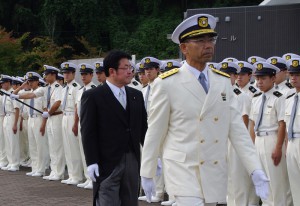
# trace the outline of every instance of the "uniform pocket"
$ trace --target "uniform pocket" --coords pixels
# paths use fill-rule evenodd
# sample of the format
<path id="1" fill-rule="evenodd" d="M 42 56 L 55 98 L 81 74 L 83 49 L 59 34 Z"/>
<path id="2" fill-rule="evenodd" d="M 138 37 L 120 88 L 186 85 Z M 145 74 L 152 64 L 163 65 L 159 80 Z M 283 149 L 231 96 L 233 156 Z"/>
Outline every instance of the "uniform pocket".
<path id="1" fill-rule="evenodd" d="M 174 150 L 169 149 L 165 149 L 167 150 L 164 150 L 163 157 L 165 159 L 173 160 L 179 162 L 185 162 L 186 157 L 186 153 Z"/>

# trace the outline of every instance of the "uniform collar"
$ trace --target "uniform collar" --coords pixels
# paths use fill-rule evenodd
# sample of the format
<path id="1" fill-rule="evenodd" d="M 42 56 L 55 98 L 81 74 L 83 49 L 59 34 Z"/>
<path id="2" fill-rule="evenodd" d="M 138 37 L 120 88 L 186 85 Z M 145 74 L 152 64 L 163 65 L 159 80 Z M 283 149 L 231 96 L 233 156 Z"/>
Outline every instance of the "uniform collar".
<path id="1" fill-rule="evenodd" d="M 273 92 L 275 91 L 275 88 L 273 87 L 268 91 L 264 93 L 263 91 L 263 94 L 265 94 L 267 99 L 271 96 L 273 96 Z"/>
<path id="2" fill-rule="evenodd" d="M 208 69 L 206 65 L 204 69 L 201 73 L 198 69 L 197 69 L 191 66 L 186 62 L 185 61 L 184 65 L 196 78 L 197 80 L 202 72 L 204 74 L 207 81 L 208 81 Z"/>
<path id="3" fill-rule="evenodd" d="M 125 86 L 124 86 L 120 88 L 113 84 L 107 80 L 106 81 L 107 85 L 109 86 L 115 96 L 119 96 L 119 93 L 121 89 L 126 95 L 126 93 Z"/>
<path id="4" fill-rule="evenodd" d="M 92 81 L 83 87 L 88 88 L 92 86 L 93 85 L 94 85 Z"/>

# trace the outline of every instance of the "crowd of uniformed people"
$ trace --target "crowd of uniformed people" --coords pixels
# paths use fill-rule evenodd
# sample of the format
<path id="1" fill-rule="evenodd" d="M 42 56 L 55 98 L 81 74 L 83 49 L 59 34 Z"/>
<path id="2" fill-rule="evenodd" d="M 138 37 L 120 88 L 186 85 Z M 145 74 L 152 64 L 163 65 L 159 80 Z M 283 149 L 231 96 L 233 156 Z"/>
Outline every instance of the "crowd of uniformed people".
<path id="1" fill-rule="evenodd" d="M 20 166 L 31 167 L 31 171 L 25 174 L 34 177 L 39 177 L 49 181 L 60 181 L 64 184 L 75 185 L 81 188 L 92 189 L 93 185 L 88 173 L 81 139 L 80 124 L 80 105 L 83 92 L 101 85 L 106 81 L 102 62 L 96 62 L 92 65 L 84 63 L 77 65 L 70 62 L 63 62 L 60 69 L 53 66 L 43 65 L 44 71 L 42 75 L 32 71 L 26 73 L 24 77 L 15 77 L 2 74 L 0 80 L 1 89 L 0 104 L 0 169 L 12 172 L 17 172 Z M 299 144 L 300 130 L 300 111 L 298 101 L 300 86 L 300 55 L 288 53 L 281 57 L 275 56 L 265 59 L 254 55 L 244 61 L 229 57 L 218 63 L 211 62 L 206 65 L 209 69 L 218 70 L 230 78 L 232 85 L 232 91 L 238 102 L 238 109 L 255 145 L 260 161 L 269 180 L 270 193 L 267 199 L 262 201 L 265 205 L 300 206 L 300 199 L 297 193 L 300 192 Z M 170 75 L 187 62 L 171 60 L 162 61 L 151 56 L 143 58 L 137 65 L 132 63 L 132 80 L 129 86 L 142 91 L 144 98 L 146 111 L 149 112 L 151 103 L 158 100 L 151 98 L 151 89 L 156 78 Z M 255 194 L 253 184 L 244 166 L 239 159 L 234 148 L 229 141 L 228 150 L 228 181 L 227 204 L 239 206 L 248 205 L 259 205 L 259 199 Z M 157 163 L 157 171 L 155 179 L 156 193 L 152 198 L 151 202 L 159 202 L 163 205 L 176 205 L 175 199 L 170 193 L 168 201 L 163 201 L 165 192 L 162 163 L 158 158 Z M 79 70 L 83 86 L 75 81 L 76 70 Z M 97 74 L 98 84 L 92 83 L 93 74 Z M 138 200 L 147 201 L 146 196 L 140 196 Z M 49 167 L 50 175 L 45 173 Z M 66 179 L 65 172 L 66 168 L 68 174 Z"/>

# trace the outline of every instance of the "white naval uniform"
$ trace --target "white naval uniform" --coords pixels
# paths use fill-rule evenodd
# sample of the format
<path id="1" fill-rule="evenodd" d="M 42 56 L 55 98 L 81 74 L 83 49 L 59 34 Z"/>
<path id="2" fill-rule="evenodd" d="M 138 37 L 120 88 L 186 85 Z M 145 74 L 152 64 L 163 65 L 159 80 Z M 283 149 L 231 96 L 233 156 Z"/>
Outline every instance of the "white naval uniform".
<path id="1" fill-rule="evenodd" d="M 139 83 L 136 79 L 135 81 L 135 78 L 132 78 L 131 83 L 130 83 L 126 86 L 128 86 L 132 88 L 136 89 L 140 91 L 142 91 L 143 87 L 140 82 Z"/>
<path id="2" fill-rule="evenodd" d="M 20 108 L 18 128 L 19 126 L 21 121 L 21 117 L 23 118 L 22 127 L 22 132 L 21 130 L 19 134 L 20 142 L 20 163 L 25 163 L 25 161 L 29 159 L 29 152 L 28 127 L 28 112 L 29 108 L 26 106 L 20 103 Z M 22 90 L 18 93 L 20 94 L 24 94 L 29 92 L 30 91 Z M 23 102 L 29 104 L 30 100 L 25 99 Z"/>
<path id="3" fill-rule="evenodd" d="M 82 142 L 82 138 L 80 128 L 81 130 L 80 122 L 79 120 L 78 132 L 78 136 L 79 146 L 82 162 L 84 174 L 85 178 L 90 182 L 91 182 L 91 180 L 88 174 L 87 170 L 87 166 L 85 157 Z M 78 92 L 76 104 L 77 108 L 77 113 L 80 119 L 81 98 L 84 91 L 91 89 L 96 87 L 93 82 L 90 82 L 90 83 L 81 88 Z"/>
<path id="4" fill-rule="evenodd" d="M 227 200 L 227 204 L 231 206 L 242 206 L 255 205 L 257 200 L 253 201 L 251 198 L 251 195 L 255 194 L 254 186 L 248 173 L 237 154 L 230 141 L 228 143 L 228 183 Z M 249 116 L 251 107 L 251 100 L 250 96 L 246 94 L 242 91 L 235 85 L 233 86 L 234 96 L 238 102 L 238 111 L 240 111 L 241 117 L 245 115 Z"/>
<path id="5" fill-rule="evenodd" d="M 279 91 L 281 93 L 286 97 L 292 92 L 292 93 L 296 92 L 295 88 L 292 88 L 292 85 L 288 82 L 286 80 L 277 85 L 274 85 L 275 90 Z"/>
<path id="6" fill-rule="evenodd" d="M 197 197 L 205 200 L 205 203 L 211 203 L 222 202 L 226 200 L 227 186 L 227 160 L 226 156 L 228 149 L 227 140 L 230 139 L 240 158 L 245 165 L 249 175 L 256 169 L 261 168 L 254 146 L 237 110 L 237 102 L 233 99 L 232 87 L 229 78 L 220 75 L 207 68 L 208 72 L 209 88 L 207 95 L 197 79 L 190 70 L 196 68 L 191 68 L 186 62 L 177 73 L 164 79 L 156 78 L 152 92 L 152 98 L 156 100 L 151 103 L 148 124 L 148 129 L 146 134 L 142 157 L 141 172 L 141 177 L 154 178 L 156 171 L 157 158 L 161 151 L 165 182 L 167 191 L 170 191 L 176 198 L 180 196 L 187 197 Z"/>
<path id="7" fill-rule="evenodd" d="M 61 107 L 63 111 L 63 119 L 62 123 L 63 139 L 66 162 L 68 169 L 69 179 L 76 181 L 81 181 L 83 178 L 83 168 L 81 156 L 79 146 L 79 137 L 74 135 L 72 130 L 74 123 L 75 119 L 75 106 L 79 89 L 80 89 L 80 85 L 74 80 L 69 83 L 63 88 L 61 98 L 61 103 L 62 101 Z M 65 108 L 63 108 L 64 104 L 64 101 L 66 101 Z M 68 87 L 68 92 L 67 90 Z"/>
<path id="8" fill-rule="evenodd" d="M 62 178 L 65 170 L 65 159 L 63 143 L 62 132 L 62 113 L 57 115 L 52 115 L 48 118 L 46 127 L 47 129 L 48 140 L 50 160 L 51 171 L 50 176 L 54 176 Z M 37 97 L 41 97 L 45 96 L 47 101 L 48 88 L 51 87 L 50 94 L 50 100 L 47 104 L 48 111 L 54 103 L 61 100 L 62 91 L 62 87 L 59 83 L 55 82 L 45 87 L 40 87 L 33 92 Z M 54 112 L 61 112 L 60 107 Z"/>
<path id="9" fill-rule="evenodd" d="M 240 90 L 247 94 L 252 98 L 254 95 L 259 93 L 261 91 L 254 85 L 256 84 L 251 84 L 250 82 L 245 86 L 243 88 L 239 87 Z"/>
<path id="10" fill-rule="evenodd" d="M 277 135 L 278 131 L 278 122 L 284 120 L 284 102 L 285 98 L 280 92 L 278 96 L 278 90 L 277 92 L 274 87 L 265 93 L 266 96 L 261 123 L 257 131 L 261 133 L 269 132 L 269 134 L 262 134 L 258 135 L 256 132 L 255 139 L 255 144 L 261 163 L 266 174 L 270 181 L 269 184 L 269 190 L 270 192 L 267 200 L 263 200 L 263 205 L 286 206 L 288 201 L 288 195 L 289 185 L 287 171 L 285 152 L 285 147 L 283 143 L 282 150 L 282 155 L 280 163 L 276 166 L 275 166 L 272 158 L 272 154 L 276 146 L 277 141 L 278 137 Z M 262 99 L 263 94 L 262 94 L 252 98 L 251 110 L 250 115 L 250 119 L 256 123 L 258 117 Z"/>
<path id="11" fill-rule="evenodd" d="M 3 125 L 5 125 L 4 128 L 5 145 L 7 158 L 8 160 L 8 166 L 11 168 L 19 168 L 20 158 L 19 137 L 19 127 L 17 130 L 16 134 L 14 134 L 12 129 L 14 124 L 15 118 L 15 109 L 20 107 L 19 103 L 15 100 L 10 99 L 12 98 L 7 97 L 5 103 L 5 115 Z M 13 89 L 9 89 L 11 90 L 5 91 L 5 92 L 9 94 L 13 92 Z"/>
<path id="12" fill-rule="evenodd" d="M 46 167 L 49 163 L 49 151 L 48 138 L 47 131 L 44 132 L 46 133 L 42 136 L 40 130 L 43 120 L 43 119 L 42 115 L 38 112 L 33 110 L 31 115 L 30 112 L 30 107 L 28 110 L 28 132 L 29 150 L 31 161 L 32 172 L 36 173 L 44 174 L 45 172 Z M 47 108 L 47 104 L 46 101 L 45 96 L 41 96 L 33 99 L 33 107 L 41 111 L 44 111 L 44 108 Z M 31 100 L 29 100 L 29 106 Z"/>
<path id="13" fill-rule="evenodd" d="M 297 135 L 298 136 L 288 142 L 286 155 L 287 163 L 287 167 L 289 180 L 294 206 L 300 205 L 300 186 L 299 182 L 300 178 L 300 138 L 300 101 L 300 93 L 293 94 L 295 95 L 291 95 L 286 99 L 285 104 L 285 119 L 287 131 L 289 128 L 290 121 L 292 109 L 294 102 L 294 96 L 298 94 L 298 101 L 296 113 L 293 126 L 293 133 Z"/>
<path id="14" fill-rule="evenodd" d="M 3 124 L 5 114 L 4 113 L 4 107 L 3 103 L 4 99 L 4 94 L 2 97 L 0 94 L 0 166 L 2 167 L 7 165 L 8 163 L 5 150 L 5 143 L 4 132 L 4 128 L 5 126 Z M 1 91 L 5 91 L 1 89 Z M 7 98 L 9 98 L 8 96 Z"/>

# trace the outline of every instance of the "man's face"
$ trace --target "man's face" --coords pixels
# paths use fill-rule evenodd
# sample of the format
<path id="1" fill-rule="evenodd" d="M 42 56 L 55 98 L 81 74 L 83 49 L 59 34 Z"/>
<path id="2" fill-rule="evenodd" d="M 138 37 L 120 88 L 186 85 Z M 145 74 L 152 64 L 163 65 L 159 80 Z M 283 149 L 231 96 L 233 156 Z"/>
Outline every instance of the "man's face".
<path id="1" fill-rule="evenodd" d="M 237 84 L 240 85 L 238 86 L 242 88 L 246 86 L 249 82 L 251 78 L 251 74 L 245 73 L 239 73 L 237 76 Z"/>
<path id="2" fill-rule="evenodd" d="M 187 39 L 185 42 L 180 44 L 180 47 L 182 52 L 186 57 L 187 62 L 193 65 L 194 64 L 206 64 L 207 62 L 211 62 L 214 54 L 214 49 L 216 41 L 216 38 L 208 35 L 204 35 L 206 36 L 196 37 L 191 39 Z"/>
<path id="3" fill-rule="evenodd" d="M 274 85 L 275 80 L 275 76 L 269 77 L 271 76 L 262 75 L 264 76 L 257 76 L 255 77 L 257 84 L 257 86 L 261 91 L 266 92 L 270 90 Z"/>
<path id="4" fill-rule="evenodd" d="M 149 81 L 150 80 L 146 77 L 145 72 L 140 72 L 138 73 L 139 79 L 142 85 L 147 85 Z"/>
<path id="5" fill-rule="evenodd" d="M 75 76 L 75 72 L 67 71 L 69 72 L 65 72 L 63 73 L 65 81 L 68 83 L 74 80 Z"/>
<path id="6" fill-rule="evenodd" d="M 93 74 L 91 73 L 81 73 L 81 79 L 84 84 L 85 85 L 89 84 L 92 80 L 93 76 Z"/>
<path id="7" fill-rule="evenodd" d="M 295 87 L 297 91 L 300 91 L 300 73 L 289 73 L 290 79 L 290 83 L 291 83 L 293 87 Z"/>
<path id="8" fill-rule="evenodd" d="M 98 82 L 100 83 L 104 83 L 106 79 L 105 73 L 103 72 L 96 72 Z"/>
<path id="9" fill-rule="evenodd" d="M 3 82 L 2 85 L 2 89 L 7 90 L 9 90 L 11 86 L 11 83 L 9 82 Z"/>
<path id="10" fill-rule="evenodd" d="M 150 68 L 145 68 L 145 74 L 147 78 L 150 82 L 153 82 L 157 77 L 159 73 L 159 68 L 152 67 Z"/>
<path id="11" fill-rule="evenodd" d="M 19 87 L 18 86 L 17 84 L 13 84 L 12 86 L 13 90 L 15 90 Z"/>
<path id="12" fill-rule="evenodd" d="M 132 78 L 132 68 L 130 63 L 128 59 L 126 58 L 124 58 L 119 61 L 118 71 L 112 68 L 109 69 L 110 74 L 109 78 L 110 76 L 117 84 L 121 86 L 121 85 L 124 86 L 130 83 Z"/>
<path id="13" fill-rule="evenodd" d="M 31 89 L 36 89 L 38 87 L 39 81 L 33 80 L 28 80 L 28 84 Z"/>
<path id="14" fill-rule="evenodd" d="M 234 85 L 237 78 L 237 75 L 233 73 L 228 74 L 230 75 L 231 84 Z"/>
<path id="15" fill-rule="evenodd" d="M 45 74 L 45 81 L 50 84 L 54 82 L 55 80 L 56 74 L 48 73 L 49 74 Z"/>
<path id="16" fill-rule="evenodd" d="M 286 81 L 287 71 L 281 71 L 277 73 L 276 76 L 275 82 L 277 85 L 284 81 L 285 79 Z"/>

